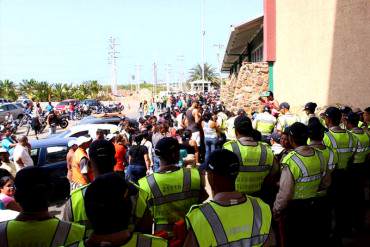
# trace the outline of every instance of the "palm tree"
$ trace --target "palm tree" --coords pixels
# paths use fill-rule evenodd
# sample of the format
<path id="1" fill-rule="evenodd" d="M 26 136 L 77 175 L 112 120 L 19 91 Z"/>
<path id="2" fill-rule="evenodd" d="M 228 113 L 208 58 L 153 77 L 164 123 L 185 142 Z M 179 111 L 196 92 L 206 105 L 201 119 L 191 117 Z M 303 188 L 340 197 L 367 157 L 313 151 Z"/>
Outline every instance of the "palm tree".
<path id="1" fill-rule="evenodd" d="M 1 87 L 0 93 L 0 97 L 7 98 L 5 99 L 11 100 L 13 101 L 17 99 L 16 88 L 14 82 L 7 79 L 3 81 L 0 81 L 0 89 Z"/>
<path id="2" fill-rule="evenodd" d="M 206 81 L 210 81 L 213 84 L 219 85 L 219 80 L 218 75 L 215 71 L 215 68 L 214 68 L 210 65 L 206 63 L 205 65 L 204 63 L 204 76 Z M 196 65 L 196 66 L 191 69 L 189 80 L 190 81 L 202 80 L 202 66 L 199 64 Z"/>

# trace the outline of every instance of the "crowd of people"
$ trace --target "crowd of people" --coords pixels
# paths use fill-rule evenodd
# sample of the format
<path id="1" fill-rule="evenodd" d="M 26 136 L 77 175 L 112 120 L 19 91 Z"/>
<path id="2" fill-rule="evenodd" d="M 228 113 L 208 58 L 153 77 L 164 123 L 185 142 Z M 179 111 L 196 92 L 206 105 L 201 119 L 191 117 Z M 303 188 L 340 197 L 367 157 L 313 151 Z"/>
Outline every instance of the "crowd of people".
<path id="1" fill-rule="evenodd" d="M 0 152 L 1 160 L 0 199 L 4 208 L 20 211 L 16 219 L 0 223 L 0 246 L 216 246 L 341 246 L 343 238 L 366 229 L 365 214 L 368 209 L 370 176 L 369 160 L 370 148 L 370 106 L 363 111 L 346 107 L 327 107 L 317 114 L 317 105 L 312 102 L 305 104 L 303 117 L 292 113 L 287 102 L 279 104 L 274 98 L 272 92 L 268 92 L 266 98 L 260 98 L 262 111 L 249 113 L 242 109 L 231 111 L 227 109 L 216 93 L 191 95 L 183 94 L 166 98 L 158 104 L 142 102 L 139 109 L 140 116 L 137 126 L 125 118 L 119 123 L 120 132 L 106 135 L 99 129 L 96 134 L 96 140 L 84 135 L 68 143 L 69 151 L 66 158 L 68 172 L 64 182 L 50 179 L 47 171 L 28 162 L 26 157 L 29 149 L 27 138 L 12 142 L 11 134 L 6 131 Z M 52 217 L 47 207 L 56 195 L 66 200 L 62 220 Z M 14 169 L 10 169 L 12 161 L 16 164 Z"/>

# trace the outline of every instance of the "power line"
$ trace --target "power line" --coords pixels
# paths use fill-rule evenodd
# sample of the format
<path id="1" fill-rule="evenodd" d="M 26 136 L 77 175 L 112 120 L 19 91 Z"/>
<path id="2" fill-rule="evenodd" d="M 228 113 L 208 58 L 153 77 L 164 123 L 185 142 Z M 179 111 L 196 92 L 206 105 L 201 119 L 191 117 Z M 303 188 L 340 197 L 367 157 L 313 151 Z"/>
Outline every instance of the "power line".
<path id="1" fill-rule="evenodd" d="M 111 64 L 111 71 L 112 85 L 111 83 L 112 93 L 113 95 L 117 95 L 117 63 L 116 59 L 119 57 L 116 55 L 120 53 L 117 50 L 116 52 L 116 48 L 119 44 L 117 43 L 115 38 L 111 36 L 109 39 L 109 41 L 108 64 Z"/>

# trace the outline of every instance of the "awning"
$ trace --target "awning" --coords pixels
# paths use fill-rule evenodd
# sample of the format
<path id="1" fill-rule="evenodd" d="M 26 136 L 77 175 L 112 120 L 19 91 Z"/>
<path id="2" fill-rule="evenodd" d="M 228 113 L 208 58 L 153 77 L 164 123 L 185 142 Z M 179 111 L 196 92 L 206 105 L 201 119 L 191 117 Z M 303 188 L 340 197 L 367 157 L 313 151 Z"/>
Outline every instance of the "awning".
<path id="1" fill-rule="evenodd" d="M 233 64 L 238 60 L 240 56 L 246 48 L 248 43 L 258 32 L 262 28 L 263 24 L 263 16 L 257 18 L 237 26 L 232 26 L 230 37 L 226 49 L 222 65 L 221 71 L 229 71 Z"/>

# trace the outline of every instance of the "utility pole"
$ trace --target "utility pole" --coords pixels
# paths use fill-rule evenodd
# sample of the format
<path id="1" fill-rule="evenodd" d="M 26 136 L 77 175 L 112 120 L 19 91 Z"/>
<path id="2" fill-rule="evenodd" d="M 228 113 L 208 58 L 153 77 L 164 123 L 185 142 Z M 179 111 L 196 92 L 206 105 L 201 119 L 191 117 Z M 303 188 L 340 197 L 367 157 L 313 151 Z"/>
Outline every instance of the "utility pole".
<path id="1" fill-rule="evenodd" d="M 201 0 L 201 39 L 202 45 L 201 43 L 202 51 L 202 57 L 201 55 L 202 62 L 202 72 L 203 88 L 203 92 L 204 94 L 204 89 L 205 71 L 205 33 L 206 35 L 205 26 L 205 0 Z"/>
<path id="2" fill-rule="evenodd" d="M 214 44 L 213 46 L 217 48 L 218 49 L 216 54 L 217 56 L 218 64 L 218 68 L 220 84 L 220 90 L 222 90 L 222 80 L 221 73 L 222 65 L 221 56 L 222 50 L 224 46 L 223 44 Z"/>
<path id="3" fill-rule="evenodd" d="M 156 89 L 157 85 L 157 65 L 155 61 L 153 64 L 153 87 L 152 91 L 153 97 L 157 94 L 157 87 Z"/>
<path id="4" fill-rule="evenodd" d="M 116 59 L 118 58 L 117 54 L 119 54 L 119 52 L 115 50 L 119 44 L 117 43 L 115 38 L 111 36 L 109 39 L 108 64 L 111 64 L 111 85 L 112 93 L 113 95 L 117 95 L 117 63 Z"/>
<path id="5" fill-rule="evenodd" d="M 181 91 L 185 90 L 183 89 L 184 77 L 184 67 L 183 63 L 184 61 L 184 57 L 183 55 L 179 55 L 178 57 L 177 55 L 178 67 L 178 79 L 177 88 L 181 90 Z"/>

